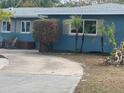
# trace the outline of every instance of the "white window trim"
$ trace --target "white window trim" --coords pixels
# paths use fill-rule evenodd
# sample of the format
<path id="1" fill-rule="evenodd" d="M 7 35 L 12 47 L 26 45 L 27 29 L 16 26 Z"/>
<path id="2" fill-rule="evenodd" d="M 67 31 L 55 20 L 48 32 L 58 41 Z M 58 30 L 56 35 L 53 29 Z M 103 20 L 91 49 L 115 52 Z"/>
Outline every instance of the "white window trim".
<path id="1" fill-rule="evenodd" d="M 12 32 L 11 29 L 11 21 L 10 24 L 10 31 L 5 30 L 4 32 L 3 27 L 3 22 L 7 22 L 6 23 L 10 21 L 2 21 L 1 32 L 4 33 L 11 33 Z"/>
<path id="2" fill-rule="evenodd" d="M 20 32 L 23 34 L 30 34 L 31 32 L 31 21 L 23 20 L 21 22 L 21 27 Z M 27 23 L 25 22 L 30 22 L 30 32 L 25 32 L 27 31 L 23 32 L 22 31 L 22 22 Z M 26 28 L 26 23 L 25 26 Z"/>
<path id="3" fill-rule="evenodd" d="M 97 36 L 98 30 L 98 20 L 96 19 L 83 19 L 83 31 L 84 35 L 89 36 Z M 86 34 L 88 33 L 84 33 L 84 28 L 85 30 L 84 22 L 86 21 L 96 21 L 96 33 L 94 34 L 88 34 L 90 33 Z"/>
<path id="4" fill-rule="evenodd" d="M 97 36 L 98 30 L 98 20 L 96 19 L 82 19 L 83 23 L 83 32 L 82 33 L 78 33 L 79 36 L 85 35 L 88 36 Z M 85 30 L 84 23 L 86 21 L 96 21 L 96 33 L 94 34 L 88 34 L 84 33 L 84 28 Z M 76 35 L 76 33 L 72 33 L 71 30 L 71 21 L 70 19 L 69 31 L 69 35 Z"/>
<path id="5" fill-rule="evenodd" d="M 76 33 L 72 33 L 71 30 L 71 18 L 70 20 L 69 24 L 70 22 L 69 27 L 69 35 L 76 35 Z M 83 35 L 83 33 L 78 33 L 79 36 Z M 83 19 L 82 20 L 83 22 Z"/>

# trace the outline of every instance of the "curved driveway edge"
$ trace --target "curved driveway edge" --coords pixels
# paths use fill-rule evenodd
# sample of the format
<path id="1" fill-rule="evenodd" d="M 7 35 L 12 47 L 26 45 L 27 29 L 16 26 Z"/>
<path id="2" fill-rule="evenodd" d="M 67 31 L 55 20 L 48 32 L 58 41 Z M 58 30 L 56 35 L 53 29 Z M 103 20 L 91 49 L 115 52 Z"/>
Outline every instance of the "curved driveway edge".
<path id="1" fill-rule="evenodd" d="M 8 65 L 9 63 L 8 59 L 4 58 L 0 58 L 0 69 L 1 69 Z"/>
<path id="2" fill-rule="evenodd" d="M 10 62 L 9 65 L 4 68 L 0 70 L 0 82 L 2 82 L 0 85 L 0 93 L 73 93 L 75 88 L 79 82 L 83 74 L 83 69 L 79 63 L 73 62 L 69 60 L 59 57 L 51 56 L 47 56 L 39 54 L 36 50 L 8 50 L 2 49 L 0 52 L 6 56 L 7 56 Z"/>

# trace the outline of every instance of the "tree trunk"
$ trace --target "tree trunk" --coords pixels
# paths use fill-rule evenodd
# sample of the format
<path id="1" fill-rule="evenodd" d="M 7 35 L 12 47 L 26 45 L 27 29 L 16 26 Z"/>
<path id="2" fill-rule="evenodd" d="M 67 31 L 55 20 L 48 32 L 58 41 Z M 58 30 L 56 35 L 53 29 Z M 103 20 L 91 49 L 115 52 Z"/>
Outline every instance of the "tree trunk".
<path id="1" fill-rule="evenodd" d="M 40 52 L 48 52 L 48 46 L 47 45 L 42 43 L 43 44 L 40 43 L 39 53 Z"/>
<path id="2" fill-rule="evenodd" d="M 104 50 L 104 39 L 102 34 L 101 39 L 101 51 L 103 54 Z"/>
<path id="3" fill-rule="evenodd" d="M 75 41 L 75 50 L 77 53 L 77 49 L 78 39 L 78 30 L 76 30 Z"/>
<path id="4" fill-rule="evenodd" d="M 84 42 L 84 33 L 82 36 L 82 40 L 80 52 L 83 52 L 83 48 Z"/>
<path id="5" fill-rule="evenodd" d="M 42 41 L 42 35 L 43 37 L 42 33 L 38 34 L 40 35 L 40 38 L 39 45 L 40 43 L 39 52 L 48 52 L 48 48 L 47 43 Z"/>
<path id="6" fill-rule="evenodd" d="M 53 43 L 49 43 L 48 47 L 48 51 L 53 51 Z"/>

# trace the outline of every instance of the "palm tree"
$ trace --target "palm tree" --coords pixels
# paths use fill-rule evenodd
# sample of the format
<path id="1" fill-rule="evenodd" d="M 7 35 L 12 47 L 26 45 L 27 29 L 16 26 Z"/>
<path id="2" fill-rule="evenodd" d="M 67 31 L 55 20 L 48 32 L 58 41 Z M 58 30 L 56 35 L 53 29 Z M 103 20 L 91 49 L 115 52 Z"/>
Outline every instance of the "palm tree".
<path id="1" fill-rule="evenodd" d="M 107 35 L 110 43 L 112 44 L 113 48 L 116 48 L 117 47 L 117 43 L 115 38 L 115 34 L 114 36 L 116 28 L 114 23 L 112 23 L 109 27 L 108 25 L 107 31 Z"/>
<path id="2" fill-rule="evenodd" d="M 116 49 L 117 45 L 114 34 L 115 32 L 115 24 L 113 22 L 112 24 L 106 27 L 104 24 L 100 24 L 99 29 L 99 30 L 101 34 L 101 49 L 103 54 L 104 50 L 104 36 L 107 36 L 109 40 L 109 41 L 112 45 L 114 49 L 115 47 Z"/>
<path id="3" fill-rule="evenodd" d="M 104 25 L 105 24 L 100 24 L 99 29 L 99 30 L 101 34 L 101 51 L 103 54 L 104 50 L 104 36 L 106 33 L 105 34 L 106 30 L 105 32 L 106 28 Z"/>
<path id="4" fill-rule="evenodd" d="M 77 53 L 77 47 L 78 37 L 79 29 L 82 25 L 82 20 L 81 16 L 76 16 L 72 17 L 72 25 L 75 29 L 76 34 L 75 37 L 75 50 Z"/>

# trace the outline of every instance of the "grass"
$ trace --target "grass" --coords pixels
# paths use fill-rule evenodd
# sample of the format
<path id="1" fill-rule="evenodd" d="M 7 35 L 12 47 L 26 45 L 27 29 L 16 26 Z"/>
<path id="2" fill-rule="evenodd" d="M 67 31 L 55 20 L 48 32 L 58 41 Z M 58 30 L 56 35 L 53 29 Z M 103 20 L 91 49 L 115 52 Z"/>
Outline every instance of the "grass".
<path id="1" fill-rule="evenodd" d="M 106 56 L 105 55 L 93 54 L 57 54 L 57 56 L 60 56 L 68 59 L 71 60 L 87 65 L 85 66 L 87 67 L 83 69 L 85 69 L 85 73 L 76 89 L 74 93 L 124 93 L 124 67 L 117 67 L 119 68 L 112 66 L 107 66 L 103 65 L 103 62 Z"/>

